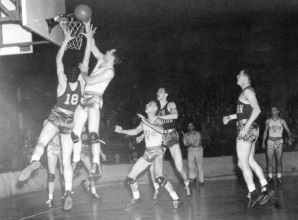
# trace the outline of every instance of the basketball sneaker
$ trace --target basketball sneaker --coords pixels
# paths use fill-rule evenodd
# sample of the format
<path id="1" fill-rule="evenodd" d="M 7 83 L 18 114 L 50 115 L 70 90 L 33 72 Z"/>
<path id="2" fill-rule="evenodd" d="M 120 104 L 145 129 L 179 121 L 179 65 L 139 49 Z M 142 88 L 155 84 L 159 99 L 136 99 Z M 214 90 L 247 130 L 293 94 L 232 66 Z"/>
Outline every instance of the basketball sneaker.
<path id="1" fill-rule="evenodd" d="M 274 183 L 274 179 L 272 177 L 268 177 L 268 183 L 273 184 Z"/>
<path id="2" fill-rule="evenodd" d="M 281 178 L 277 178 L 277 182 L 280 184 L 284 183 L 283 182 Z"/>
<path id="3" fill-rule="evenodd" d="M 19 180 L 20 181 L 24 181 L 28 179 L 31 175 L 32 172 L 37 169 L 41 166 L 41 163 L 38 161 L 33 161 L 20 173 Z"/>
<path id="4" fill-rule="evenodd" d="M 71 191 L 67 190 L 65 193 L 64 209 L 64 210 L 68 211 L 69 210 L 73 207 L 71 193 L 72 195 Z"/>
<path id="5" fill-rule="evenodd" d="M 255 189 L 254 191 L 250 193 L 250 197 L 249 202 L 247 208 L 249 209 L 253 208 L 253 207 L 256 203 L 262 199 L 263 195 L 263 194 L 259 192 L 259 191 Z"/>
<path id="6" fill-rule="evenodd" d="M 263 205 L 268 202 L 270 198 L 274 195 L 274 191 L 268 187 L 268 184 L 264 186 L 263 189 L 265 188 L 266 189 L 262 192 L 263 196 L 262 198 L 259 202 L 259 205 Z"/>
<path id="7" fill-rule="evenodd" d="M 179 199 L 177 200 L 173 200 L 173 202 L 174 210 L 178 211 L 179 210 L 183 207 L 184 203 Z"/>
<path id="8" fill-rule="evenodd" d="M 89 176 L 94 176 L 100 173 L 99 168 L 99 164 L 95 163 L 93 163 L 92 167 L 89 173 Z"/>
<path id="9" fill-rule="evenodd" d="M 158 198 L 159 192 L 158 190 L 155 190 L 154 196 L 152 202 L 154 204 L 156 204 L 158 202 Z"/>
<path id="10" fill-rule="evenodd" d="M 96 199 L 97 200 L 101 198 L 99 194 L 97 193 L 92 193 L 91 195 L 92 199 Z"/>
<path id="11" fill-rule="evenodd" d="M 45 203 L 47 204 L 49 208 L 52 208 L 53 206 L 53 201 L 54 200 L 50 199 Z"/>
<path id="12" fill-rule="evenodd" d="M 126 206 L 125 210 L 128 211 L 136 207 L 137 206 L 141 205 L 142 203 L 143 205 L 143 201 L 139 198 L 137 199 L 133 198 L 130 203 L 130 204 Z"/>

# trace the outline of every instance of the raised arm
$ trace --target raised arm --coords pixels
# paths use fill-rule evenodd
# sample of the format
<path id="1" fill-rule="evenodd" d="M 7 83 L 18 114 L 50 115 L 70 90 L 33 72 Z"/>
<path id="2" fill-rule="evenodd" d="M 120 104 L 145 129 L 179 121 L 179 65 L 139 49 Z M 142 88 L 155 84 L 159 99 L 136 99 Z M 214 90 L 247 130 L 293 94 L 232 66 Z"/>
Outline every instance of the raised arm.
<path id="1" fill-rule="evenodd" d="M 128 130 L 123 130 L 121 126 L 115 126 L 115 132 L 125 134 L 132 136 L 134 136 L 138 134 L 143 131 L 143 129 L 142 122 L 137 128 Z"/>
<path id="2" fill-rule="evenodd" d="M 176 104 L 174 102 L 170 102 L 167 107 L 168 107 L 168 108 L 171 113 L 171 114 L 166 115 L 162 116 L 159 116 L 159 118 L 166 120 L 174 119 L 178 119 L 178 110 L 177 112 Z"/>
<path id="3" fill-rule="evenodd" d="M 96 32 L 96 28 L 93 29 L 93 25 L 90 24 L 90 20 L 89 22 L 85 24 L 86 29 L 86 33 L 84 34 L 83 32 L 82 35 L 84 35 L 86 37 L 87 41 L 86 48 L 85 47 L 85 52 L 82 64 L 88 68 L 89 62 L 91 51 L 91 46 L 94 39 L 93 37 Z"/>
<path id="4" fill-rule="evenodd" d="M 283 119 L 282 118 L 281 123 L 287 132 L 288 133 L 289 141 L 290 146 L 292 143 L 292 139 L 291 135 L 292 137 L 291 132 L 285 120 Z"/>
<path id="5" fill-rule="evenodd" d="M 263 139 L 262 148 L 265 149 L 265 143 L 267 136 L 269 128 L 269 124 L 270 120 L 268 118 L 265 123 L 265 131 L 264 129 Z"/>
<path id="6" fill-rule="evenodd" d="M 71 32 L 65 29 L 64 30 L 64 39 L 60 48 L 57 54 L 56 59 L 57 73 L 58 79 L 58 83 L 61 84 L 66 80 L 66 77 L 64 73 L 63 57 L 67 46 L 68 42 L 72 40 L 74 37 L 71 36 Z"/>

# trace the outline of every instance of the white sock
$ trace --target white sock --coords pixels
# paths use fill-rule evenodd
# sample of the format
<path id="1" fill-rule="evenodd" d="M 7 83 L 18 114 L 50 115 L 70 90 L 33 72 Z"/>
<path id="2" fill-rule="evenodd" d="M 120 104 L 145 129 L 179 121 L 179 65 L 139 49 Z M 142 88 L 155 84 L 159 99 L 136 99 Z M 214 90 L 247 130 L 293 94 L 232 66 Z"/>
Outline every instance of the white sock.
<path id="1" fill-rule="evenodd" d="M 30 163 L 33 161 L 39 161 L 40 160 L 40 156 L 36 154 L 32 155 Z"/>
<path id="2" fill-rule="evenodd" d="M 69 191 L 67 190 L 72 191 L 72 182 L 65 182 L 65 191 Z"/>
<path id="3" fill-rule="evenodd" d="M 273 174 L 271 173 L 268 174 L 269 178 L 273 178 Z"/>
<path id="4" fill-rule="evenodd" d="M 189 186 L 189 180 L 185 181 L 184 180 L 185 186 Z"/>
<path id="5" fill-rule="evenodd" d="M 92 194 L 96 194 L 96 187 L 91 187 L 91 190 Z"/>
<path id="6" fill-rule="evenodd" d="M 140 195 L 138 190 L 136 191 L 131 192 L 133 193 L 133 197 L 136 199 L 140 198 Z"/>
<path id="7" fill-rule="evenodd" d="M 153 182 L 154 187 L 156 191 L 159 189 L 159 184 L 155 182 Z"/>
<path id="8" fill-rule="evenodd" d="M 76 163 L 74 162 L 79 162 L 80 160 L 80 156 L 74 155 L 73 156 L 73 162 Z"/>
<path id="9" fill-rule="evenodd" d="M 277 173 L 277 178 L 281 178 L 282 173 L 281 175 L 281 173 Z"/>
<path id="10" fill-rule="evenodd" d="M 267 186 L 267 180 L 266 179 L 262 179 L 261 181 L 260 179 L 260 183 L 263 188 L 266 184 Z"/>
<path id="11" fill-rule="evenodd" d="M 93 163 L 95 163 L 99 164 L 99 157 L 95 157 L 97 158 L 93 158 Z"/>
<path id="12" fill-rule="evenodd" d="M 53 200 L 53 194 L 49 194 L 49 200 Z"/>
<path id="13" fill-rule="evenodd" d="M 170 196 L 171 196 L 173 200 L 178 200 L 179 198 L 175 191 L 171 193 L 170 192 Z"/>
<path id="14" fill-rule="evenodd" d="M 255 184 L 250 184 L 252 185 L 247 185 L 249 192 L 252 192 L 256 189 Z"/>

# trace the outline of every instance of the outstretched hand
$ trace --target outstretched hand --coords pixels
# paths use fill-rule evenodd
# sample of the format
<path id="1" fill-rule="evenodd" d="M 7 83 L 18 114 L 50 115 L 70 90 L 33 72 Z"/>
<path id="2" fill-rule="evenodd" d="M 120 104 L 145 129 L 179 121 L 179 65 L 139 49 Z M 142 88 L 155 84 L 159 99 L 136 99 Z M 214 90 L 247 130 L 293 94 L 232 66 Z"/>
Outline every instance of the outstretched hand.
<path id="1" fill-rule="evenodd" d="M 105 154 L 101 152 L 101 154 L 103 161 L 107 161 L 105 160 L 107 159 L 106 154 Z"/>
<path id="2" fill-rule="evenodd" d="M 97 30 L 96 26 L 93 30 L 93 25 L 89 24 L 91 23 L 86 23 L 86 33 L 80 33 L 86 37 L 86 38 L 91 40 L 96 32 L 96 28 Z"/>
<path id="3" fill-rule="evenodd" d="M 115 132 L 120 133 L 122 133 L 122 129 L 123 130 L 121 126 L 117 126 L 116 124 L 115 128 Z"/>
<path id="4" fill-rule="evenodd" d="M 71 36 L 71 31 L 67 28 L 66 28 L 63 30 L 64 34 L 65 38 L 64 36 L 64 41 L 68 42 L 75 38 L 76 37 Z"/>

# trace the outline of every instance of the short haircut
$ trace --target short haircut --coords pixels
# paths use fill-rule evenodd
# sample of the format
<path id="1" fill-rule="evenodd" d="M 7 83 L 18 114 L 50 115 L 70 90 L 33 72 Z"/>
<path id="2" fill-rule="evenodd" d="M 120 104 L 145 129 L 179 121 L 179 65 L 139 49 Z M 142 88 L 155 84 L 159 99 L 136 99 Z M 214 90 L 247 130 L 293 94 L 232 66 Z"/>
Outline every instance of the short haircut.
<path id="1" fill-rule="evenodd" d="M 195 127 L 195 125 L 193 121 L 191 120 L 190 119 L 187 123 L 187 127 L 190 123 L 191 124 Z"/>
<path id="2" fill-rule="evenodd" d="M 158 88 L 163 89 L 166 91 L 164 92 L 168 94 L 167 98 L 168 102 L 172 97 L 173 91 L 170 87 L 166 86 L 161 86 Z"/>
<path id="3" fill-rule="evenodd" d="M 251 82 L 254 75 L 255 75 L 255 71 L 251 68 L 246 68 L 242 69 L 243 73 L 247 76 L 249 81 Z"/>
<path id="4" fill-rule="evenodd" d="M 277 104 L 273 104 L 272 106 L 271 104 L 271 109 L 274 108 L 276 108 L 279 112 L 281 108 L 281 106 Z"/>
<path id="5" fill-rule="evenodd" d="M 114 58 L 114 63 L 115 65 L 120 64 L 122 63 L 124 59 L 124 55 L 123 51 L 119 50 L 117 50 L 113 53 L 115 60 Z"/>

